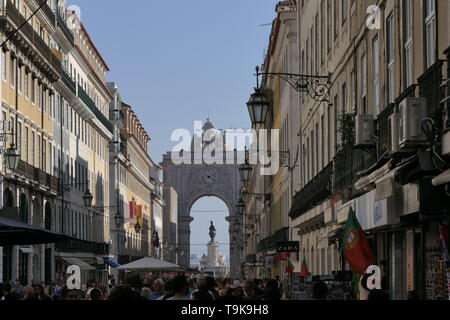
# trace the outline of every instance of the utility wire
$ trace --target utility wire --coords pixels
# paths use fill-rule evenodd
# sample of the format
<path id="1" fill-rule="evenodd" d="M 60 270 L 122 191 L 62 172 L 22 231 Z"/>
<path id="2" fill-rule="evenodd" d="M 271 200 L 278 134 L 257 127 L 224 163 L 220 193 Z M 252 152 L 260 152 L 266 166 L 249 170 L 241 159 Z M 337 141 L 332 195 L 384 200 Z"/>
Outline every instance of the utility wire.
<path id="1" fill-rule="evenodd" d="M 24 26 L 31 20 L 44 5 L 46 5 L 48 0 L 44 0 L 35 11 L 31 14 L 29 18 L 16 29 L 12 34 L 8 36 L 4 42 L 0 45 L 0 47 L 2 47 Z"/>

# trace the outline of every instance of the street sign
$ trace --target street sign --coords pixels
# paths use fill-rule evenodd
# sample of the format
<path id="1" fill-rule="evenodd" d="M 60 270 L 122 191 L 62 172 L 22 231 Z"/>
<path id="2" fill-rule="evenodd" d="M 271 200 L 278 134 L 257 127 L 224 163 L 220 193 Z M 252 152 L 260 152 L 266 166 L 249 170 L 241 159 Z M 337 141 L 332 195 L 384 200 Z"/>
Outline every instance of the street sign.
<path id="1" fill-rule="evenodd" d="M 280 253 L 290 253 L 299 252 L 299 242 L 297 241 L 291 241 L 289 242 L 278 242 L 277 245 L 277 252 Z"/>

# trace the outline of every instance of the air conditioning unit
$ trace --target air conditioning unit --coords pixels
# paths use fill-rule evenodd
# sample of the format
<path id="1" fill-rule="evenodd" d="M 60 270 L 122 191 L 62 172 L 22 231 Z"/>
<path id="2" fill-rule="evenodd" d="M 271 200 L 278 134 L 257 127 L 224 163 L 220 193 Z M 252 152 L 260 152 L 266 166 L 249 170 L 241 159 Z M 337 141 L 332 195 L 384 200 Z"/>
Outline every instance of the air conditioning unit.
<path id="1" fill-rule="evenodd" d="M 397 153 L 401 151 L 399 147 L 399 113 L 394 112 L 388 119 L 388 126 L 390 141 L 389 140 L 390 146 L 390 150 L 392 154 Z"/>
<path id="2" fill-rule="evenodd" d="M 399 106 L 399 149 L 415 149 L 423 145 L 426 145 L 427 141 L 426 137 L 422 129 L 422 121 L 427 117 L 426 112 L 427 103 L 425 98 L 418 98 L 408 97 L 401 102 Z"/>
<path id="3" fill-rule="evenodd" d="M 356 131 L 355 142 L 355 146 L 370 146 L 374 144 L 373 136 L 374 132 L 374 119 L 373 115 L 357 115 L 355 119 L 355 127 Z"/>

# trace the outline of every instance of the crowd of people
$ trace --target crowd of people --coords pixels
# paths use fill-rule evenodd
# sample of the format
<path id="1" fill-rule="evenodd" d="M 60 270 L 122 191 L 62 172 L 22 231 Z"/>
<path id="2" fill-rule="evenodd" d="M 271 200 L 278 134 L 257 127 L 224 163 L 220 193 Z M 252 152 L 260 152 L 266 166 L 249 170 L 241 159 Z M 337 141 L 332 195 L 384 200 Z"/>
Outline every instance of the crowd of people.
<path id="1" fill-rule="evenodd" d="M 65 285 L 61 286 L 57 282 L 49 285 L 42 284 L 29 286 L 23 286 L 19 280 L 4 284 L 0 284 L 0 300 L 170 300 L 234 301 L 257 300 L 282 300 L 281 284 L 279 280 L 256 280 L 252 281 L 246 280 L 216 279 L 212 277 L 189 278 L 183 275 L 179 275 L 171 278 L 157 278 L 151 275 L 142 280 L 138 273 L 129 273 L 124 282 L 116 285 L 107 286 L 93 282 L 82 285 L 80 289 L 70 289 Z"/>
<path id="2" fill-rule="evenodd" d="M 170 301 L 177 300 L 226 301 L 230 302 L 268 300 L 272 301 L 281 300 L 288 300 L 283 292 L 282 284 L 279 279 L 249 280 L 216 279 L 212 277 L 189 278 L 183 275 L 167 278 L 158 278 L 154 275 L 147 276 L 143 281 L 138 273 L 129 273 L 123 283 L 107 286 L 93 282 L 82 285 L 80 289 L 69 289 L 66 285 L 62 286 L 57 283 L 27 286 L 23 286 L 19 280 L 4 284 L 0 284 L 0 300 L 166 300 Z M 329 287 L 323 282 L 317 282 L 312 285 L 311 297 L 307 300 L 330 300 Z M 388 294 L 381 290 L 374 290 L 368 295 L 368 300 L 389 300 Z"/>

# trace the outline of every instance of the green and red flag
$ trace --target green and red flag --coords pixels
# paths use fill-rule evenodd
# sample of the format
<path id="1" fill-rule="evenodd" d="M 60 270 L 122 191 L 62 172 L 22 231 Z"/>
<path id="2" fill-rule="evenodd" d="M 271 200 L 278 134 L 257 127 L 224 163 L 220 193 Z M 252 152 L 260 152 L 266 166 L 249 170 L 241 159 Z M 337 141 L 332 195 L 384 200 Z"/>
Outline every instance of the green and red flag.
<path id="1" fill-rule="evenodd" d="M 302 262 L 301 269 L 301 275 L 302 277 L 307 278 L 309 275 L 308 267 L 307 266 L 305 257 L 304 257 Z"/>
<path id="2" fill-rule="evenodd" d="M 362 229 L 352 208 L 350 208 L 346 224 L 344 228 L 344 236 L 341 248 L 341 254 L 343 253 L 345 258 L 353 271 L 360 275 L 363 275 L 369 266 L 376 264 L 377 260 L 373 253 L 365 234 L 364 230 Z"/>
<path id="3" fill-rule="evenodd" d="M 294 273 L 295 267 L 292 263 L 290 259 L 288 259 L 286 269 L 286 273 L 290 274 Z"/>

